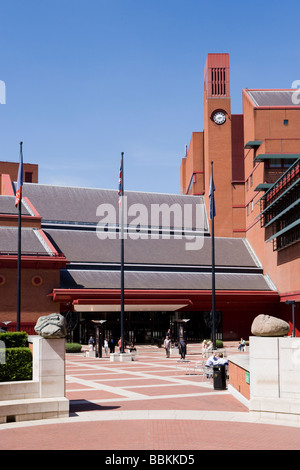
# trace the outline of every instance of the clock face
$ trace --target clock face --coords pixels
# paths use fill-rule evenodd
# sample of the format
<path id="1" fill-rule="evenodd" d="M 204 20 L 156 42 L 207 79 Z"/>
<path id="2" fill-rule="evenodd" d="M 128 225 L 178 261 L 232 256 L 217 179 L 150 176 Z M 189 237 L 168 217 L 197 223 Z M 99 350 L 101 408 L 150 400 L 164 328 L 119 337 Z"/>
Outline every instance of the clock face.
<path id="1" fill-rule="evenodd" d="M 217 112 L 213 115 L 213 119 L 216 124 L 220 125 L 224 123 L 226 119 L 225 114 L 223 112 L 219 111 Z"/>

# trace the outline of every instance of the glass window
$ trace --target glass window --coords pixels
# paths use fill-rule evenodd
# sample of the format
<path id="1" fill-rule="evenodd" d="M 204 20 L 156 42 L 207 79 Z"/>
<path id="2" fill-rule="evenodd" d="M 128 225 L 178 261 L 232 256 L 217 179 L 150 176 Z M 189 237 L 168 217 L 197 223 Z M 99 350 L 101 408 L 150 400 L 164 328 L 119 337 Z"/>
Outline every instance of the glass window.
<path id="1" fill-rule="evenodd" d="M 283 162 L 283 164 L 284 168 L 288 168 L 293 164 L 295 160 L 289 159 L 285 159 Z"/>
<path id="2" fill-rule="evenodd" d="M 33 173 L 28 171 L 25 171 L 24 183 L 25 182 L 32 183 L 33 175 Z"/>
<path id="3" fill-rule="evenodd" d="M 270 159 L 269 162 L 269 168 L 281 168 L 281 159 Z"/>

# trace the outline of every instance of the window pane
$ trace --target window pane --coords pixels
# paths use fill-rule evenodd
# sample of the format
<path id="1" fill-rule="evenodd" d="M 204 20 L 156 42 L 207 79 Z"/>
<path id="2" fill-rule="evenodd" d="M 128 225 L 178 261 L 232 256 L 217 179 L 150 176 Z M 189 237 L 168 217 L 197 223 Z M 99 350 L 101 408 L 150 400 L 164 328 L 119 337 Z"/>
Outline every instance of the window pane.
<path id="1" fill-rule="evenodd" d="M 281 168 L 281 160 L 279 159 L 270 159 L 269 162 L 269 168 Z"/>
<path id="2" fill-rule="evenodd" d="M 285 167 L 283 168 L 289 168 L 294 162 L 294 160 L 290 159 L 286 159 L 288 160 L 284 160 L 283 166 Z"/>

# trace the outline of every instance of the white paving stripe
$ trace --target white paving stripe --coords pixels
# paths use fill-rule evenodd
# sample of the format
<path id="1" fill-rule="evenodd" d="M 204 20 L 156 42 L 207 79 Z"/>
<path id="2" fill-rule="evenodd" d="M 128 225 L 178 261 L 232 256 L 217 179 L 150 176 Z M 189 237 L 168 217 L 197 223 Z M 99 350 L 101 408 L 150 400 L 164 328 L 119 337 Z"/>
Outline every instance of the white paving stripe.
<path id="1" fill-rule="evenodd" d="M 198 397 L 218 395 L 222 394 L 223 395 L 229 395 L 229 392 L 225 391 L 220 391 L 216 392 L 206 392 L 192 393 L 180 394 L 158 395 L 154 395 L 156 396 L 137 394 L 135 394 L 140 396 L 134 397 L 134 401 L 142 400 L 146 401 L 162 399 L 174 399 L 181 398 Z M 128 397 L 121 398 L 110 398 L 104 399 L 98 398 L 100 399 L 87 400 L 91 403 L 97 404 L 110 403 L 117 403 L 127 401 L 132 401 L 132 398 Z M 73 404 L 87 403 L 85 399 L 79 399 L 77 400 L 71 400 Z"/>
<path id="2" fill-rule="evenodd" d="M 113 374 L 114 376 L 110 378 L 98 378 L 96 373 L 94 377 L 94 382 L 110 382 L 119 381 L 117 382 L 123 381 L 128 382 L 133 381 L 144 380 L 147 378 L 145 377 L 117 377 Z M 200 378 L 200 374 L 192 374 L 185 379 L 187 384 L 191 383 L 191 379 L 189 379 L 189 377 L 194 378 L 192 377 L 197 377 L 196 376 Z M 91 375 L 89 374 L 76 374 L 76 378 L 81 377 L 83 378 L 87 375 Z M 157 380 L 163 380 L 163 377 L 159 375 L 156 375 Z M 74 376 L 68 375 L 65 382 L 69 382 L 69 377 L 72 377 L 72 381 Z M 176 375 L 169 375 L 170 378 L 178 378 L 178 377 L 177 373 Z"/>
<path id="3" fill-rule="evenodd" d="M 119 395 L 119 396 L 136 400 L 147 400 L 150 398 L 169 398 L 182 397 L 197 396 L 200 394 L 180 394 L 174 395 L 150 397 L 147 395 L 127 390 L 127 388 L 142 388 L 142 386 L 128 386 L 128 383 L 125 387 L 117 386 L 111 386 L 105 385 L 104 381 L 105 379 L 97 381 L 85 380 L 77 376 L 67 375 L 66 379 L 69 382 L 85 385 L 90 389 L 100 390 L 105 391 Z M 137 379 L 164 380 L 165 384 L 156 385 L 156 387 L 160 386 L 173 385 L 197 386 L 202 388 L 207 385 L 211 388 L 211 384 L 205 384 L 204 382 L 182 379 L 172 376 L 162 376 L 151 373 L 141 370 L 133 370 L 131 366 L 137 363 L 131 362 L 130 367 L 126 366 L 120 369 L 116 369 L 114 372 L 118 374 L 125 374 L 134 375 L 136 380 Z M 99 364 L 93 364 L 93 368 L 97 369 L 98 372 L 104 371 L 107 372 L 107 366 L 102 366 Z M 139 365 L 151 367 L 158 365 L 156 363 L 148 362 Z M 69 390 L 69 392 L 88 391 L 83 389 Z M 112 399 L 105 399 L 106 402 L 114 401 L 113 397 Z M 150 387 L 144 384 L 143 388 L 148 388 Z M 170 363 L 165 366 L 170 368 Z M 189 378 L 194 376 L 188 375 Z M 114 380 L 118 380 L 117 376 Z M 176 363 L 173 367 L 176 368 Z M 100 401 L 103 403 L 104 399 Z"/>
<path id="4" fill-rule="evenodd" d="M 173 385 L 180 385 L 201 387 L 209 385 L 211 388 L 213 384 L 208 384 L 204 382 L 198 382 L 190 380 L 182 379 L 175 377 L 165 377 L 157 376 L 153 374 L 148 374 L 142 373 L 144 374 L 136 373 L 141 377 L 136 377 L 139 378 L 155 380 L 164 380 L 167 384 L 158 384 L 157 387 L 160 386 L 169 385 L 170 382 Z M 102 382 L 86 380 L 71 376 L 67 376 L 67 381 L 74 383 L 78 383 L 86 386 L 92 389 L 103 390 L 109 391 L 113 393 L 121 394 L 122 395 L 124 391 L 124 388 L 128 388 L 129 385 L 123 387 L 117 386 L 110 386 L 106 385 Z M 134 386 L 129 386 L 131 389 Z M 147 387 L 147 385 L 144 386 Z"/>
<path id="5" fill-rule="evenodd" d="M 118 387 L 109 386 L 102 383 L 100 383 L 89 381 L 82 379 L 69 376 L 68 375 L 69 380 L 71 380 L 82 385 L 86 385 L 89 389 L 96 390 L 106 391 L 111 393 L 116 394 L 127 397 L 133 399 L 137 399 L 141 397 L 141 394 L 129 391 L 126 390 Z M 90 390 L 85 389 L 85 392 Z M 143 394 L 142 397 L 146 397 Z M 75 390 L 76 392 L 79 390 Z"/>
<path id="6" fill-rule="evenodd" d="M 125 421 L 136 420 L 165 420 L 214 421 L 236 423 L 261 424 L 275 426 L 295 427 L 300 429 L 300 423 L 281 420 L 271 420 L 255 417 L 248 413 L 244 412 L 240 412 L 196 410 L 129 410 L 121 411 L 116 410 L 112 411 L 104 411 L 76 412 L 68 418 L 50 419 L 8 423 L 1 424 L 0 429 L 0 435 L 2 430 L 16 428 L 22 428 L 55 424 L 69 424 L 83 422 Z M 205 433 L 205 428 L 202 429 Z"/>
<path id="7" fill-rule="evenodd" d="M 94 420 L 98 421 L 101 417 L 101 421 L 114 420 L 122 421 L 123 420 L 146 420 L 150 419 L 155 420 L 199 420 L 245 422 L 253 422 L 249 414 L 241 412 L 225 412 L 190 410 L 129 410 L 121 411 L 116 410 L 112 411 L 102 411 L 77 413 L 78 419 L 86 421 Z"/>
<path id="8" fill-rule="evenodd" d="M 111 398 L 88 400 L 92 403 L 99 404 L 134 401 L 166 399 L 187 399 L 190 397 L 197 397 L 210 396 L 230 393 L 228 391 L 206 392 L 200 391 L 196 393 L 182 393 L 163 395 L 157 395 L 153 396 L 133 391 L 132 389 L 138 390 L 154 388 L 181 386 L 195 386 L 202 389 L 207 388 L 212 389 L 212 383 L 208 382 L 199 381 L 199 375 L 194 375 L 186 374 L 184 379 L 182 376 L 164 375 L 158 375 L 157 373 L 177 372 L 178 365 L 177 360 L 172 360 L 160 363 L 150 361 L 141 363 L 136 362 L 124 363 L 112 363 L 100 364 L 95 358 L 95 362 L 83 363 L 81 364 L 86 367 L 86 372 L 75 376 L 68 374 L 66 378 L 68 383 L 76 383 L 87 386 L 89 389 L 69 389 L 68 392 L 85 392 L 93 390 L 106 391 L 118 395 L 118 398 Z M 127 383 L 131 380 L 156 380 L 163 381 L 164 383 L 149 385 L 131 385 Z M 95 375 L 94 380 L 84 380 L 84 375 L 93 376 L 93 370 Z M 178 370 L 179 373 L 184 371 L 187 363 L 180 363 L 179 366 L 184 366 Z M 85 403 L 84 399 L 72 400 L 73 404 Z M 105 384 L 107 382 L 117 381 L 118 385 L 114 386 Z M 105 374 L 107 378 L 97 380 L 97 375 Z M 127 374 L 132 377 L 118 377 L 118 375 L 125 375 Z M 124 386 L 120 386 L 119 382 L 125 380 Z M 68 364 L 75 364 L 69 361 Z M 153 367 L 158 369 L 153 371 Z"/>

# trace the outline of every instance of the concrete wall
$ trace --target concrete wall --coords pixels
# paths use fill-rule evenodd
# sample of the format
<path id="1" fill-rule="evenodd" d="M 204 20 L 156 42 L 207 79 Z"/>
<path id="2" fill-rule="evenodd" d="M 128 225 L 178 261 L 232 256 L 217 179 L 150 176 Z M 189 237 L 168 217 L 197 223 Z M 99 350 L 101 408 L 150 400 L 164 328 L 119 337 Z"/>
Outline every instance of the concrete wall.
<path id="1" fill-rule="evenodd" d="M 249 408 L 250 412 L 264 418 L 279 419 L 284 419 L 300 421 L 300 338 L 284 337 L 256 337 L 252 336 L 250 339 L 250 404 Z"/>
<path id="2" fill-rule="evenodd" d="M 39 336 L 28 336 L 29 343 L 32 343 L 33 363 L 33 378 L 31 381 L 5 382 L 0 382 L 0 423 L 4 423 L 10 421 L 21 421 L 37 419 L 69 417 L 69 401 L 65 396 L 65 339 L 45 339 Z"/>

